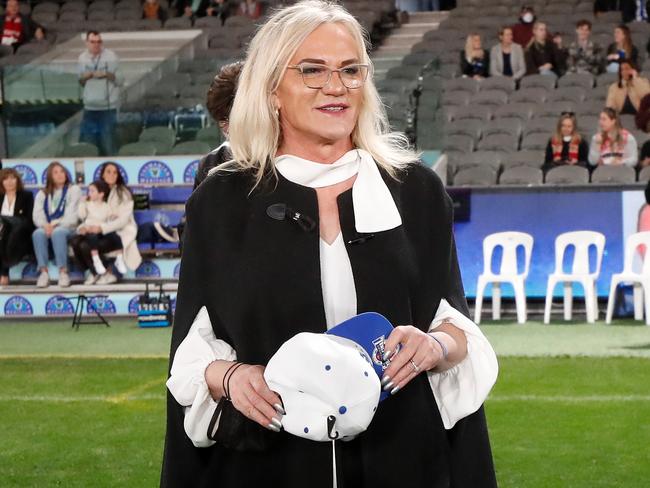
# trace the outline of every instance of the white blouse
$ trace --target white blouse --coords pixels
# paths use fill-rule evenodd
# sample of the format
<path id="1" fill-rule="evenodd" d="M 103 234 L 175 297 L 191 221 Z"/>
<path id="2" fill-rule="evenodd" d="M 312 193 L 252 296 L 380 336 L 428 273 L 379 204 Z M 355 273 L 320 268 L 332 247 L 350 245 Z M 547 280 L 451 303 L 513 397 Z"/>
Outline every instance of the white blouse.
<path id="1" fill-rule="evenodd" d="M 341 232 L 331 244 L 320 238 L 320 260 L 322 291 L 327 328 L 328 330 L 340 323 L 356 315 L 357 311 L 356 290 L 351 265 Z"/>
<path id="2" fill-rule="evenodd" d="M 14 196 L 13 202 L 9 202 L 9 198 L 5 195 L 5 197 L 3 200 L 2 206 L 0 210 L 0 215 L 5 216 L 14 216 L 15 206 L 16 200 L 16 196 Z"/>

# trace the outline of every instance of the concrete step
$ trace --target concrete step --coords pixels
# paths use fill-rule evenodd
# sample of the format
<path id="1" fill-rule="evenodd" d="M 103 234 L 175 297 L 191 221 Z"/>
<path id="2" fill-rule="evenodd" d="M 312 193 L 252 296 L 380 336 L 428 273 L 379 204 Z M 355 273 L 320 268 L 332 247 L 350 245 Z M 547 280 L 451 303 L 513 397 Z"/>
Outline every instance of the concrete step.
<path id="1" fill-rule="evenodd" d="M 375 76 L 381 71 L 386 71 L 396 66 L 400 65 L 402 57 L 397 57 L 393 59 L 378 59 L 373 61 L 374 65 L 374 70 Z"/>
<path id="2" fill-rule="evenodd" d="M 428 11 L 426 12 L 413 12 L 409 14 L 409 23 L 430 23 L 441 22 L 449 17 L 449 12 L 445 11 L 440 11 L 432 12 Z"/>
<path id="3" fill-rule="evenodd" d="M 438 24 L 417 24 L 404 24 L 399 28 L 391 32 L 391 37 L 394 35 L 422 35 L 426 32 L 430 30 L 438 28 Z"/>
<path id="4" fill-rule="evenodd" d="M 402 57 L 410 53 L 410 46 L 383 46 L 383 45 L 375 51 L 374 55 L 377 57 L 392 56 L 390 57 L 400 56 Z"/>
<path id="5" fill-rule="evenodd" d="M 411 48 L 415 44 L 421 41 L 423 35 L 392 35 L 387 38 L 383 41 L 382 47 L 403 46 Z"/>

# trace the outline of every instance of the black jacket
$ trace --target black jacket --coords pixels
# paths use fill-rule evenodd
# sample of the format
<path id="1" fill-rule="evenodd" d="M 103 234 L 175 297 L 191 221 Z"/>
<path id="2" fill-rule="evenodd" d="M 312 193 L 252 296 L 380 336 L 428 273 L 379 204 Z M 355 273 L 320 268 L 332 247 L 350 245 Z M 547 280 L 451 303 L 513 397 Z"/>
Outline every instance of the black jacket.
<path id="1" fill-rule="evenodd" d="M 462 50 L 460 54 L 460 60 L 461 74 L 467 76 L 472 77 L 477 75 L 485 78 L 490 75 L 490 55 L 487 50 L 483 50 L 483 59 L 473 59 L 472 62 L 468 61 L 464 50 Z"/>
<path id="2" fill-rule="evenodd" d="M 14 208 L 14 217 L 26 222 L 33 230 L 33 223 L 32 218 L 34 199 L 33 194 L 27 190 L 23 190 L 16 193 L 16 202 Z M 0 193 L 0 208 L 4 202 L 5 195 Z"/>
<path id="3" fill-rule="evenodd" d="M 193 189 L 196 189 L 205 179 L 207 177 L 210 170 L 224 162 L 228 161 L 233 156 L 231 156 L 229 143 L 225 142 L 209 153 L 200 160 L 195 179 Z"/>
<path id="4" fill-rule="evenodd" d="M 555 46 L 549 39 L 542 45 L 533 41 L 525 51 L 525 58 L 527 71 L 527 75 L 539 74 L 539 67 L 545 64 L 550 63 L 554 72 L 558 74 L 559 63 Z"/>
<path id="5" fill-rule="evenodd" d="M 325 317 L 320 277 L 318 206 L 315 190 L 292 183 L 278 174 L 277 184 L 269 182 L 251 192 L 253 177 L 245 172 L 212 174 L 197 188 L 187 203 L 187 223 L 169 365 L 201 307 L 206 305 L 216 337 L 224 340 L 236 349 L 239 362 L 265 365 L 282 343 L 301 331 L 325 332 Z M 452 203 L 438 177 L 428 168 L 417 164 L 402 174 L 400 183 L 384 175 L 402 216 L 403 225 L 360 242 L 355 228 L 351 189 L 338 196 L 341 228 L 355 279 L 358 312 L 373 311 L 383 314 L 394 324 L 410 324 L 427 331 L 442 298 L 468 315 L 452 232 Z M 386 486 L 492 488 L 496 483 L 483 407 L 457 423 L 454 428 L 446 432 L 427 378 L 424 373 L 380 406 L 368 430 L 351 442 L 336 441 L 339 487 L 369 488 Z M 330 488 L 332 484 L 331 445 L 267 431 L 240 414 L 226 402 L 217 433 L 218 443 L 210 448 L 195 448 L 183 430 L 183 408 L 168 394 L 167 429 L 161 487 L 237 487 Z M 267 207 L 280 202 L 313 219 L 315 226 L 310 232 L 288 220 L 277 221 L 267 216 Z M 225 447 L 237 445 L 241 450 Z"/>

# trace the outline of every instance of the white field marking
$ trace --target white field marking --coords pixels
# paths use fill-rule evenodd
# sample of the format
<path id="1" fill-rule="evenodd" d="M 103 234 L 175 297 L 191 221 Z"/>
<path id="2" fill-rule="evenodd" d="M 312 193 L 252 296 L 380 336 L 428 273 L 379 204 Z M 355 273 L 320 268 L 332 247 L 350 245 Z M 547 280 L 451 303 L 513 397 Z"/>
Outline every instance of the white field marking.
<path id="1" fill-rule="evenodd" d="M 493 402 L 510 402 L 514 401 L 531 402 L 549 402 L 572 403 L 596 403 L 619 402 L 650 402 L 650 395 L 586 395 L 582 396 L 552 395 L 497 395 L 488 397 L 488 401 Z"/>
<path id="2" fill-rule="evenodd" d="M 11 354 L 0 354 L 0 360 L 7 360 L 16 359 L 20 360 L 47 359 L 128 359 L 169 359 L 168 355 L 147 354 L 137 355 L 122 355 L 118 354 L 94 355 L 64 354 L 30 354 L 26 355 L 18 354 L 15 355 Z"/>

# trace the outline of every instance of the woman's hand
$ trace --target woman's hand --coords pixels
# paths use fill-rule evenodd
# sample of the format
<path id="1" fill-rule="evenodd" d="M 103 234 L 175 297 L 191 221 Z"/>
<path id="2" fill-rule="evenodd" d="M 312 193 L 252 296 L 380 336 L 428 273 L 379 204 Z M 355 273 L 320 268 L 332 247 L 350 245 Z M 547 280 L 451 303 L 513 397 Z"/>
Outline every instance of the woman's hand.
<path id="1" fill-rule="evenodd" d="M 233 371 L 226 380 L 229 390 L 231 401 L 236 409 L 248 418 L 268 429 L 279 433 L 281 426 L 280 418 L 284 413 L 280 397 L 270 390 L 263 376 L 264 366 L 244 364 Z M 205 378 L 214 399 L 223 401 L 225 395 L 223 388 L 223 377 L 233 363 L 224 361 L 215 361 L 206 368 Z"/>
<path id="2" fill-rule="evenodd" d="M 77 229 L 77 234 L 81 235 L 85 235 L 87 232 L 87 228 L 84 226 L 82 226 Z"/>
<path id="3" fill-rule="evenodd" d="M 385 344 L 386 355 L 393 358 L 389 366 L 384 372 L 382 383 L 383 389 L 393 394 L 400 390 L 421 372 L 430 370 L 435 368 L 443 357 L 443 352 L 441 347 L 432 337 L 413 326 L 398 326 L 391 333 Z M 401 347 L 397 354 L 391 357 L 399 343 Z"/>

